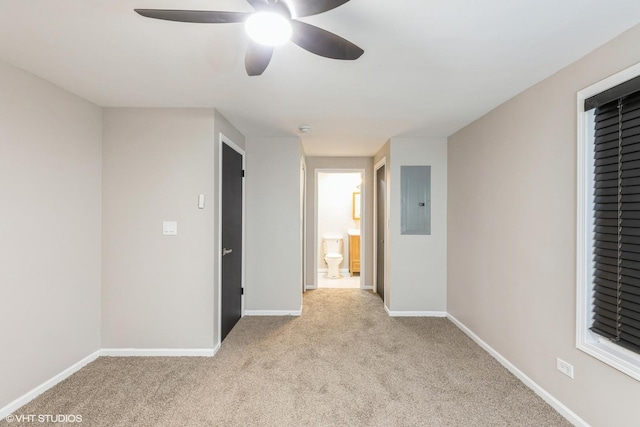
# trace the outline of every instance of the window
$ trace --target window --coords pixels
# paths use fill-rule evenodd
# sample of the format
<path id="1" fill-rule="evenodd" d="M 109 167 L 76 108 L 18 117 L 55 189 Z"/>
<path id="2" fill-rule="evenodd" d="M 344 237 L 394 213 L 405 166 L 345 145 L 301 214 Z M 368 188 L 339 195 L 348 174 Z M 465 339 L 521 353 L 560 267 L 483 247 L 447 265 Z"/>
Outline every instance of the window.
<path id="1" fill-rule="evenodd" d="M 578 96 L 578 194 L 577 347 L 640 381 L 640 64 L 581 91 Z"/>

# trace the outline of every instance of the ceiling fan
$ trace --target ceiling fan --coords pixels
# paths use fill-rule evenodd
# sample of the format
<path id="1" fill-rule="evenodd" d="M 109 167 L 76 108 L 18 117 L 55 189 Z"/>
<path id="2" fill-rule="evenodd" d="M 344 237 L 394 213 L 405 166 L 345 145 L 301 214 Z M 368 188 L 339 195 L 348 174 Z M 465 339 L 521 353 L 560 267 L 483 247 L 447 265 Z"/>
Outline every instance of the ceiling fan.
<path id="1" fill-rule="evenodd" d="M 245 68 L 249 76 L 261 75 L 269 64 L 273 54 L 274 47 L 285 43 L 289 40 L 306 50 L 317 55 L 333 59 L 354 60 L 360 57 L 364 52 L 360 47 L 337 35 L 293 18 L 316 15 L 334 9 L 350 0 L 247 0 L 256 11 L 252 12 L 146 9 L 134 9 L 137 13 L 145 17 L 172 21 L 194 23 L 236 23 L 245 22 L 246 29 L 251 39 L 245 58 Z"/>

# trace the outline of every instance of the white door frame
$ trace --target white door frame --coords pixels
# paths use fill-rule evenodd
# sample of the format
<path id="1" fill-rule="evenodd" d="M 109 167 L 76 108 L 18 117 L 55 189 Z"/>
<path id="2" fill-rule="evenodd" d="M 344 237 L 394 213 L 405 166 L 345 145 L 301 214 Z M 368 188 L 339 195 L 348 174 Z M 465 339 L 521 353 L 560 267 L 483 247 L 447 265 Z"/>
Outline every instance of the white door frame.
<path id="1" fill-rule="evenodd" d="M 307 241 L 307 226 L 306 222 L 307 208 L 307 169 L 305 157 L 301 155 L 301 194 L 302 198 L 301 205 L 301 227 L 302 233 L 301 237 L 302 243 L 302 283 L 301 285 L 303 293 L 307 290 L 307 265 L 306 261 Z"/>
<path id="2" fill-rule="evenodd" d="M 222 243 L 222 173 L 223 145 L 224 143 L 242 156 L 242 167 L 244 172 L 246 161 L 245 150 L 236 144 L 229 138 L 220 131 L 218 141 L 218 160 L 217 164 L 218 168 L 217 185 L 218 192 L 217 203 L 218 231 L 217 248 L 217 292 L 214 291 L 218 298 L 217 311 L 218 330 L 217 331 L 217 346 L 221 346 L 221 335 L 222 287 L 222 252 L 223 248 Z M 243 178 L 242 185 L 242 249 L 241 254 L 242 258 L 241 285 L 244 290 L 245 287 L 245 260 L 246 242 L 245 221 L 246 217 L 245 188 L 245 181 Z M 241 317 L 244 317 L 245 307 L 245 294 L 241 295 Z"/>
<path id="3" fill-rule="evenodd" d="M 386 157 L 383 157 L 374 167 L 374 199 L 373 210 L 374 220 L 373 224 L 374 242 L 374 247 L 373 262 L 374 266 L 373 271 L 373 291 L 377 294 L 377 254 L 378 250 L 377 221 L 378 221 L 377 214 L 378 190 L 377 184 L 378 180 L 378 174 L 381 167 L 385 166 L 385 182 L 386 186 L 385 197 L 385 206 L 386 224 L 384 224 L 385 235 L 384 238 L 384 282 L 385 286 L 384 293 L 384 304 L 387 305 L 389 290 L 389 283 L 388 279 L 389 275 L 388 263 L 389 255 L 389 226 L 389 185 L 388 178 L 389 174 Z"/>
<path id="4" fill-rule="evenodd" d="M 364 250 L 365 246 L 366 234 L 362 232 L 366 229 L 367 220 L 364 207 L 366 206 L 365 201 L 365 191 L 366 169 L 358 168 L 346 168 L 342 169 L 338 168 L 315 168 L 314 191 L 314 224 L 313 222 L 314 244 L 313 252 L 314 260 L 314 287 L 306 289 L 317 289 L 318 285 L 316 281 L 318 272 L 318 247 L 319 243 L 318 238 L 318 177 L 319 173 L 360 173 L 361 177 L 361 181 L 360 195 L 361 193 L 360 208 L 361 215 L 360 224 L 360 254 L 361 258 L 360 279 L 360 289 L 365 288 L 364 275 L 366 264 L 366 258 Z"/>

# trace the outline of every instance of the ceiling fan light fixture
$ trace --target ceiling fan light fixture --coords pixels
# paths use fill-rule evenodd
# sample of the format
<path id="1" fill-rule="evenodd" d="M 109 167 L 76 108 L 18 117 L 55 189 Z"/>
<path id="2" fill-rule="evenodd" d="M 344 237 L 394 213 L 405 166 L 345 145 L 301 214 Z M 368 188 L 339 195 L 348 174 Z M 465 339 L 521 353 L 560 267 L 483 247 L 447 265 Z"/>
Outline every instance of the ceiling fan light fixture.
<path id="1" fill-rule="evenodd" d="M 256 12 L 249 17 L 246 21 L 245 28 L 250 38 L 256 42 L 268 46 L 279 46 L 290 40 L 292 32 L 291 23 L 287 18 L 279 14 L 271 12 Z"/>
<path id="2" fill-rule="evenodd" d="M 290 41 L 308 52 L 326 58 L 342 60 L 356 60 L 363 54 L 364 50 L 342 37 L 321 28 L 293 18 L 311 16 L 326 12 L 348 2 L 350 0 L 246 0 L 253 7 L 254 12 L 217 11 L 203 10 L 141 9 L 134 9 L 136 13 L 147 18 L 178 22 L 208 24 L 244 23 L 246 31 L 251 39 L 246 49 L 245 58 L 245 69 L 248 76 L 260 76 L 270 63 L 275 47 Z"/>

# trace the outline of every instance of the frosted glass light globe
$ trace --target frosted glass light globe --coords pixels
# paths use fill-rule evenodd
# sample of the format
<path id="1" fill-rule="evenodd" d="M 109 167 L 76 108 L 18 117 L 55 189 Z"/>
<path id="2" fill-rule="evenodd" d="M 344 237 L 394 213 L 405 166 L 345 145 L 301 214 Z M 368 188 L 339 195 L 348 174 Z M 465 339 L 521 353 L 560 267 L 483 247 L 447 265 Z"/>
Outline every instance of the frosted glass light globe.
<path id="1" fill-rule="evenodd" d="M 246 21 L 245 27 L 250 38 L 258 43 L 269 46 L 279 46 L 289 41 L 292 31 L 290 22 L 283 16 L 276 13 L 268 12 L 258 12 L 251 15 Z"/>

